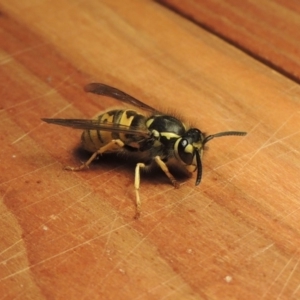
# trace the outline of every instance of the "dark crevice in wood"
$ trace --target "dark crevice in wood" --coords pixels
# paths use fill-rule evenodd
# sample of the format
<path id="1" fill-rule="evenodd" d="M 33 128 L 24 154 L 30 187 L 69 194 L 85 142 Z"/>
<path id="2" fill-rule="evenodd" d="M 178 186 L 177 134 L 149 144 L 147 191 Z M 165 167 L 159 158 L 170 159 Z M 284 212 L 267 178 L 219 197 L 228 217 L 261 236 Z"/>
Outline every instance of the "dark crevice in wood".
<path id="1" fill-rule="evenodd" d="M 275 62 L 267 59 L 245 47 L 236 41 L 230 38 L 211 26 L 196 19 L 191 15 L 185 12 L 180 10 L 168 3 L 166 3 L 162 0 L 153 0 L 167 8 L 192 22 L 203 29 L 216 36 L 224 41 L 229 44 L 233 46 L 255 59 L 272 69 L 293 81 L 299 84 L 300 82 L 300 78 L 296 75 L 295 75 L 283 68 Z"/>

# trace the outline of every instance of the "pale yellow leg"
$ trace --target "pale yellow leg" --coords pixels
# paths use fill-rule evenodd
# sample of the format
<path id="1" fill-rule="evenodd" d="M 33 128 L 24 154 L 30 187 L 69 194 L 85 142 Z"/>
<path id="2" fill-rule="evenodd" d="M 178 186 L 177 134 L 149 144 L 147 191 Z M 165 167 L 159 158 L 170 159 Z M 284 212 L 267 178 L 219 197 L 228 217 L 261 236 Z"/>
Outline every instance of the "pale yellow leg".
<path id="1" fill-rule="evenodd" d="M 124 146 L 124 144 L 121 140 L 117 139 L 118 140 L 113 140 L 109 142 L 109 143 L 102 147 L 97 151 L 93 153 L 89 160 L 84 163 L 78 167 L 74 167 L 68 166 L 65 167 L 66 170 L 77 171 L 79 171 L 85 168 L 88 168 L 90 164 L 97 156 L 98 155 L 100 155 L 106 152 L 111 150 L 115 150 Z"/>
<path id="2" fill-rule="evenodd" d="M 141 168 L 145 168 L 145 164 L 143 163 L 139 163 L 136 165 L 135 172 L 135 180 L 134 184 L 136 193 L 136 212 L 135 219 L 138 219 L 140 216 L 141 207 L 141 203 L 139 194 L 140 180 L 140 170 Z"/>
<path id="3" fill-rule="evenodd" d="M 170 180 L 172 184 L 173 184 L 175 188 L 179 188 L 179 184 L 170 172 L 167 166 L 161 159 L 159 156 L 157 156 L 154 158 L 156 162 L 166 175 Z"/>

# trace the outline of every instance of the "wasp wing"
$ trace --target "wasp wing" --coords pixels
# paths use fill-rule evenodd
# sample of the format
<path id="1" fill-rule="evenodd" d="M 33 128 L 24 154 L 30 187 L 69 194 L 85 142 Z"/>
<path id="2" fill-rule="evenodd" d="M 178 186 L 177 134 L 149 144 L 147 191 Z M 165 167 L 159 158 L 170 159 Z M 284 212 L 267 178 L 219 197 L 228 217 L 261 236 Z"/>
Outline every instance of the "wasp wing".
<path id="1" fill-rule="evenodd" d="M 128 134 L 132 134 L 145 137 L 145 138 L 149 138 L 150 136 L 150 132 L 146 129 L 148 128 L 142 129 L 140 127 L 121 125 L 122 124 L 106 123 L 102 123 L 98 121 L 100 120 L 94 119 L 96 120 L 84 119 L 54 119 L 42 118 L 41 120 L 45 122 L 62 126 L 69 127 L 77 129 L 90 130 L 101 130 Z"/>
<path id="2" fill-rule="evenodd" d="M 102 83 L 91 83 L 87 85 L 86 85 L 84 89 L 87 92 L 93 93 L 97 94 L 114 98 L 121 101 L 132 105 L 145 110 L 156 113 L 159 113 L 159 111 L 148 105 L 135 98 L 120 90 L 116 88 L 106 85 Z"/>

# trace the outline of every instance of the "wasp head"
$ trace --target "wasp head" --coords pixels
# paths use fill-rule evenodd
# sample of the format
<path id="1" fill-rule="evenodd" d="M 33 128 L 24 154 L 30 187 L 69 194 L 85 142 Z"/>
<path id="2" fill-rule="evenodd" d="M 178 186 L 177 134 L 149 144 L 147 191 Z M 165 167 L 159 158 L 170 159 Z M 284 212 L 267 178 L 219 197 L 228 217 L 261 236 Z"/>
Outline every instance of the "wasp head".
<path id="1" fill-rule="evenodd" d="M 231 131 L 216 133 L 218 134 L 209 135 L 205 137 L 203 133 L 199 129 L 191 128 L 181 137 L 175 142 L 174 149 L 175 157 L 184 164 L 188 171 L 192 172 L 197 170 L 197 173 L 195 185 L 199 185 L 201 181 L 202 175 L 202 164 L 201 159 L 203 152 L 204 147 L 206 143 L 216 137 L 228 136 L 233 135 L 241 136 L 246 135 L 246 132 Z"/>
<path id="2" fill-rule="evenodd" d="M 197 174 L 195 186 L 200 183 L 202 175 L 202 169 L 201 158 L 203 150 L 204 143 L 203 142 L 205 138 L 203 134 L 200 130 L 195 128 L 191 128 L 181 137 L 176 141 L 174 149 L 175 157 L 179 160 L 184 164 L 188 171 L 192 172 L 197 170 Z"/>

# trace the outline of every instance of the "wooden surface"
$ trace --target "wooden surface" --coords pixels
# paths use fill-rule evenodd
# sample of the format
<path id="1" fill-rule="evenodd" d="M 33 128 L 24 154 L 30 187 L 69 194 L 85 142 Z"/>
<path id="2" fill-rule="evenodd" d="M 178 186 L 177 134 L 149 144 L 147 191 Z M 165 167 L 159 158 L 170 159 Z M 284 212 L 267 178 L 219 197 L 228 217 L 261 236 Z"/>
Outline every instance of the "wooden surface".
<path id="1" fill-rule="evenodd" d="M 0 291 L 1 299 L 286 299 L 300 299 L 300 233 L 299 106 L 300 89 L 298 85 L 197 26 L 157 3 L 145 0 L 101 1 L 79 1 L 57 0 L 37 2 L 36 1 L 0 1 L 0 55 L 1 159 L 0 176 L 1 216 L 0 223 L 1 237 Z M 134 220 L 134 165 L 119 158 L 100 159 L 87 171 L 74 173 L 61 170 L 64 165 L 75 165 L 88 156 L 77 150 L 81 132 L 43 123 L 40 117 L 90 118 L 100 111 L 120 104 L 116 100 L 83 93 L 83 86 L 92 81 L 103 82 L 117 87 L 155 107 L 165 107 L 176 111 L 207 133 L 229 130 L 248 130 L 247 137 L 228 137 L 211 141 L 203 159 L 203 180 L 200 186 L 194 187 L 194 179 L 180 178 L 181 189 L 174 189 L 162 174 L 143 175 L 141 185 L 142 215 L 139 221 Z"/>
<path id="2" fill-rule="evenodd" d="M 241 49 L 255 58 L 263 62 L 288 77 L 300 83 L 300 64 L 299 55 L 300 41 L 299 37 L 300 15 L 300 6 L 297 0 L 288 1 L 280 0 L 245 1 L 233 0 L 188 0 L 184 1 L 178 0 L 156 0 L 159 2 L 176 11 L 180 14 L 191 20 Z"/>

